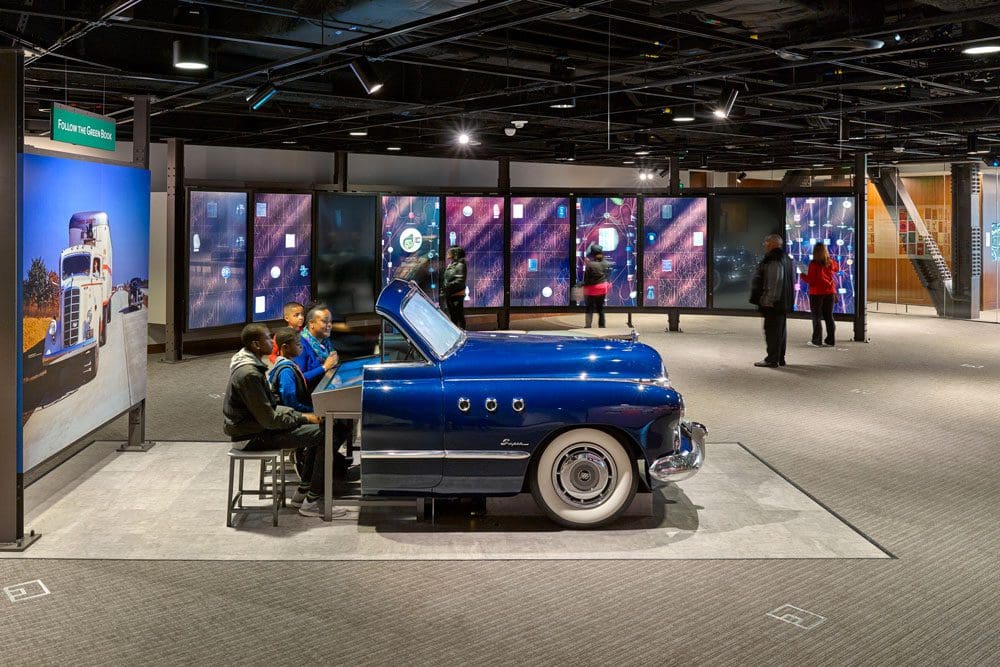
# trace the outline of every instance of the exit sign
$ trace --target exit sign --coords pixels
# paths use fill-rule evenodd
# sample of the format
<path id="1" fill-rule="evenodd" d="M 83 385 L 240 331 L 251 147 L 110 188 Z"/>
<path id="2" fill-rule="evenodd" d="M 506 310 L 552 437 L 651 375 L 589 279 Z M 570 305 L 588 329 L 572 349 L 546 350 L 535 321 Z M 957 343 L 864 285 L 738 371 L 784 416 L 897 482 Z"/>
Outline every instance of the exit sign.
<path id="1" fill-rule="evenodd" d="M 52 106 L 52 131 L 51 136 L 53 140 L 110 151 L 115 151 L 116 145 L 116 122 L 110 118 L 71 107 L 56 103 Z"/>

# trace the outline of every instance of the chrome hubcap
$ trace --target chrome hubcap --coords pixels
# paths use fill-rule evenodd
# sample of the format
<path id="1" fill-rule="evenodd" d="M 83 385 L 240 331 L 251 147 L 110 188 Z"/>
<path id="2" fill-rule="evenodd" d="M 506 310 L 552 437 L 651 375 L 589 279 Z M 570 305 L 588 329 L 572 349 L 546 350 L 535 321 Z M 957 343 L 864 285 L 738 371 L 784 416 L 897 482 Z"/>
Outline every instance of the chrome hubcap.
<path id="1" fill-rule="evenodd" d="M 618 475 L 612 456 L 601 446 L 591 443 L 576 443 L 563 450 L 557 458 L 552 470 L 552 483 L 560 497 L 569 505 L 579 508 L 593 508 L 603 503 L 616 487 Z"/>

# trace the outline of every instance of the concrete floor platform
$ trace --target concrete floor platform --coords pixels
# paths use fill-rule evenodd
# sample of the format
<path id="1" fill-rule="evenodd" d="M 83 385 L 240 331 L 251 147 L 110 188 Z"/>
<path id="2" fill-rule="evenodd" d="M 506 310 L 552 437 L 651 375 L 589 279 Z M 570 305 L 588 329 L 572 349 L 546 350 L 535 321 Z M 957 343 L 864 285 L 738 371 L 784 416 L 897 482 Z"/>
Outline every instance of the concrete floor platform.
<path id="1" fill-rule="evenodd" d="M 146 453 L 117 453 L 113 443 L 97 443 L 28 489 L 26 527 L 41 533 L 43 537 L 22 554 L 1 554 L 5 558 L 184 560 L 314 560 L 325 561 L 432 560 L 583 560 L 890 558 L 889 554 L 832 514 L 738 443 L 709 443 L 705 468 L 692 479 L 652 494 L 652 516 L 623 518 L 606 529 L 586 531 L 564 530 L 540 516 L 509 516 L 491 499 L 492 514 L 470 518 L 467 503 L 437 502 L 436 522 L 417 519 L 415 510 L 400 506 L 351 508 L 346 516 L 327 523 L 283 509 L 278 528 L 271 525 L 269 512 L 238 519 L 236 528 L 226 528 L 227 442 L 161 442 Z M 257 468 L 252 464 L 247 471 L 248 486 Z"/>

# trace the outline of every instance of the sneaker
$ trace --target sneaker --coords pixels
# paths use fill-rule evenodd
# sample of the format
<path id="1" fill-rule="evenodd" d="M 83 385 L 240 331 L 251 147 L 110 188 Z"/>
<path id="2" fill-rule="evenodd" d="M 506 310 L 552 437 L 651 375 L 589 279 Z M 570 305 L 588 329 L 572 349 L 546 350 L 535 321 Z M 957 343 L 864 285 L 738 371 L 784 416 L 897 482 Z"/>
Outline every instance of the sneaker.
<path id="1" fill-rule="evenodd" d="M 314 501 L 305 500 L 298 510 L 299 515 L 310 517 L 323 517 L 323 498 L 318 498 Z M 337 517 L 344 516 L 347 512 L 346 508 L 334 506 L 332 509 L 332 517 Z"/>
<path id="2" fill-rule="evenodd" d="M 821 343 L 814 341 L 810 341 L 806 344 L 812 347 L 822 347 Z"/>
<path id="3" fill-rule="evenodd" d="M 776 362 L 772 362 L 765 360 L 754 362 L 754 366 L 759 367 L 770 367 L 768 368 L 778 367 L 779 364 Z"/>
<path id="4" fill-rule="evenodd" d="M 306 499 L 306 493 L 296 490 L 291 498 L 287 504 L 292 507 L 297 508 L 301 507 Z"/>
<path id="5" fill-rule="evenodd" d="M 836 345 L 837 344 L 833 341 L 829 341 L 824 343 L 827 346 L 831 347 L 835 347 Z"/>

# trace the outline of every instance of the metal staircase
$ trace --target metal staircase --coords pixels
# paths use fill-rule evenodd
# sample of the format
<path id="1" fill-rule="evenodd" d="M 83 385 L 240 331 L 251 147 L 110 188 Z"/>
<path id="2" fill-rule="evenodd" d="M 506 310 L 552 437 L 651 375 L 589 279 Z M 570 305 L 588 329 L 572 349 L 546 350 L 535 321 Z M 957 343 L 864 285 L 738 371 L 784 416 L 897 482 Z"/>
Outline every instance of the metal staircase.
<path id="1" fill-rule="evenodd" d="M 891 218 L 895 224 L 902 243 L 907 245 L 908 230 L 901 230 L 901 222 L 912 222 L 917 235 L 917 242 L 923 246 L 923 255 L 907 252 L 908 257 L 922 285 L 931 297 L 938 315 L 943 317 L 946 312 L 946 304 L 952 301 L 953 278 L 944 257 L 934 238 L 929 232 L 913 201 L 902 182 L 897 169 L 869 169 L 869 178 L 875 186 Z"/>

